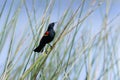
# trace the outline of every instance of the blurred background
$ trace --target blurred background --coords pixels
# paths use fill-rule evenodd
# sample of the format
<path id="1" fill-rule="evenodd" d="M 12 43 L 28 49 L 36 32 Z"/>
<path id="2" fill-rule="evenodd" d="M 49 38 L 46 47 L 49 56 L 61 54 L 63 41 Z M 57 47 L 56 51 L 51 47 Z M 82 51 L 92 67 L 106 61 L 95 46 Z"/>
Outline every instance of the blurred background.
<path id="1" fill-rule="evenodd" d="M 120 80 L 120 54 L 119 56 L 120 50 L 120 0 L 1 0 L 0 3 L 0 61 L 0 80 Z M 36 53 L 32 51 L 38 46 L 41 38 L 51 22 L 57 22 L 54 28 L 56 32 L 55 38 L 50 44 L 54 47 L 51 49 L 48 44 L 45 48 L 47 52 L 40 53 Z"/>

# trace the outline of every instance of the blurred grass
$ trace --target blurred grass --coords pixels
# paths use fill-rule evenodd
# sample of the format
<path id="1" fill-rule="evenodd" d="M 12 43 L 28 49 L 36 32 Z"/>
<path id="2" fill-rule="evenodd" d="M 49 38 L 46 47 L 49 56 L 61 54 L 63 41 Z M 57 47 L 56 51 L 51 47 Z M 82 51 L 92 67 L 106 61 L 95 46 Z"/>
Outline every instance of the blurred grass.
<path id="1" fill-rule="evenodd" d="M 57 20 L 57 28 L 55 28 L 56 34 L 54 41 L 51 43 L 53 46 L 52 50 L 49 46 L 44 47 L 48 52 L 49 53 L 44 52 L 41 54 L 34 53 L 33 50 L 39 43 L 39 41 L 42 36 L 47 28 L 48 24 L 53 21 L 52 20 L 53 16 L 52 15 L 53 12 L 56 7 L 56 3 L 59 2 L 59 13 L 62 1 L 54 0 L 29 0 L 32 2 L 32 6 L 27 4 L 31 4 L 25 0 L 21 0 L 17 3 L 13 0 L 12 0 L 9 6 L 9 8 L 7 4 L 8 0 L 5 0 L 0 10 L 0 18 L 1 18 L 6 15 L 3 14 L 7 6 L 7 13 L 5 19 L 4 23 L 1 27 L 0 34 L 0 55 L 4 54 L 6 57 L 2 68 L 0 68 L 1 72 L 0 73 L 0 80 L 78 80 L 82 79 L 89 80 L 111 80 L 109 79 L 115 80 L 113 79 L 118 80 L 120 79 L 119 67 L 119 45 L 120 39 L 119 24 L 115 25 L 111 23 L 114 23 L 120 15 L 120 13 L 119 13 L 113 17 L 109 21 L 109 16 L 112 4 L 112 0 L 111 1 L 107 0 L 104 1 L 90 0 L 91 1 L 83 0 L 77 2 L 81 3 L 77 6 L 76 4 L 77 9 L 73 9 L 75 2 L 75 0 L 70 0 L 69 4 L 66 9 L 62 12 L 62 16 L 58 16 L 59 20 Z M 105 9 L 105 13 L 101 15 L 102 21 L 100 26 L 98 26 L 99 30 L 93 33 L 94 28 L 92 23 L 87 23 L 87 21 L 89 21 L 90 16 L 95 13 L 96 9 L 101 11 L 101 6 L 105 5 L 103 4 L 106 4 Z M 18 24 L 22 17 L 19 15 L 23 14 L 22 11 L 24 11 L 24 16 L 26 15 L 25 19 L 27 23 L 22 25 L 24 25 L 22 32 L 20 32 L 17 24 Z M 42 7 L 37 8 L 38 4 L 39 6 L 43 4 L 44 2 L 45 6 L 43 8 L 43 12 L 41 9 L 39 14 L 38 9 Z M 18 30 L 21 36 L 21 37 L 16 34 Z M 19 3 L 20 4 L 16 7 L 15 5 Z M 13 11 L 14 7 L 15 7 L 15 11 Z M 6 53 L 3 52 L 6 51 Z M 18 38 L 19 40 L 16 39 Z"/>

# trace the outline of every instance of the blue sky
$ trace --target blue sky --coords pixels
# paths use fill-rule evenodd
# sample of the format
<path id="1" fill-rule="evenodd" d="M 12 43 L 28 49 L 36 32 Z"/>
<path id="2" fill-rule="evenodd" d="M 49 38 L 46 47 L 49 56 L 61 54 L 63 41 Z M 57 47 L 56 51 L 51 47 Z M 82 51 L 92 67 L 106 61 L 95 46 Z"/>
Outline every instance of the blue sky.
<path id="1" fill-rule="evenodd" d="M 99 31 L 100 28 L 101 30 L 101 27 L 99 27 L 101 24 L 103 20 L 104 15 L 106 11 L 106 5 L 104 2 L 101 7 L 96 10 L 88 17 L 83 26 L 87 26 L 88 28 L 92 28 L 93 30 L 93 34 L 94 34 Z M 17 23 L 16 32 L 15 34 L 16 42 L 19 41 L 19 40 L 23 33 L 26 26 L 30 26 L 28 24 L 28 19 L 25 8 L 22 4 L 22 9 L 21 9 L 19 17 Z M 68 7 L 70 3 L 70 0 L 57 0 L 55 3 L 52 13 L 51 17 L 50 22 L 56 21 L 60 20 L 59 19 L 63 14 L 63 13 Z M 111 3 L 111 5 L 108 17 L 108 21 L 109 21 L 113 18 L 119 13 L 120 13 L 120 0 L 113 0 Z M 37 22 L 40 22 L 40 20 L 43 14 L 43 12 L 45 8 L 46 4 L 46 0 L 41 0 L 41 3 L 40 0 L 36 0 L 36 6 L 35 4 L 36 14 L 36 18 Z M 0 57 L 0 68 L 4 63 L 6 58 L 6 54 L 8 49 L 7 45 L 9 45 L 9 37 L 8 37 L 5 44 L 4 43 L 4 47 L 1 52 Z M 0 20 L 0 30 L 1 28 L 0 32 L 0 34 L 3 27 L 5 20 L 6 16 L 8 13 L 8 11 L 10 7 L 11 1 L 13 0 L 8 0 L 4 11 Z M 28 0 L 26 1 L 29 12 L 33 17 L 32 4 L 33 1 L 32 0 Z M 82 16 L 84 16 L 89 9 L 90 9 L 88 4 L 90 3 L 90 0 L 87 0 L 83 10 L 83 12 Z M 75 12 L 74 11 L 79 5 L 81 1 L 82 0 L 75 0 L 74 4 L 72 5 L 71 10 L 71 11 Z M 11 15 L 10 19 L 13 15 L 14 10 L 17 8 L 17 7 L 20 1 L 21 0 L 15 0 L 15 4 L 13 8 L 11 9 L 13 10 L 10 15 Z M 114 21 L 111 25 L 114 25 L 114 27 L 119 26 L 120 26 L 119 20 L 120 22 L 120 17 L 118 17 L 118 19 Z M 4 0 L 1 0 L 0 2 L 0 6 L 2 6 L 4 2 Z M 34 21 L 33 22 L 33 26 L 35 26 L 36 25 Z M 119 51 L 117 52 L 120 52 L 120 49 L 118 49 Z M 110 1 L 112 0 L 107 0 Z M 32 21 L 32 16 L 31 19 Z M 0 9 L 1 11 L 1 7 Z M 120 43 L 119 44 L 120 46 Z"/>

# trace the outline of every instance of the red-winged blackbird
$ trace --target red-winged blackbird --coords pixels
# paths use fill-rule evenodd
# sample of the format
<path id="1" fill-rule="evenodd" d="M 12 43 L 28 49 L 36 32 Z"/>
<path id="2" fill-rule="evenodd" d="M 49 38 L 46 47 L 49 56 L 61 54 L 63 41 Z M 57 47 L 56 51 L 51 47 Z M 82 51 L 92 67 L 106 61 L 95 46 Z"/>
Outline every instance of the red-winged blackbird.
<path id="1" fill-rule="evenodd" d="M 53 28 L 55 24 L 55 22 L 51 23 L 50 23 L 47 30 L 44 35 L 40 41 L 39 45 L 35 50 L 34 48 L 34 52 L 42 52 L 46 44 L 51 42 L 54 38 L 55 34 L 55 32 Z"/>

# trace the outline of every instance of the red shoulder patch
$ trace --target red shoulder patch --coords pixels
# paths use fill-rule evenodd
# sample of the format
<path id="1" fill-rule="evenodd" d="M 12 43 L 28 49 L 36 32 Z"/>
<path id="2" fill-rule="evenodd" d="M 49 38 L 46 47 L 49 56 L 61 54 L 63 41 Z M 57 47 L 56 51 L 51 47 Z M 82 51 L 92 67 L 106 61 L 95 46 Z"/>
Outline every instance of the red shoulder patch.
<path id="1" fill-rule="evenodd" d="M 49 34 L 49 32 L 47 30 L 44 35 L 44 36 L 48 36 Z"/>

